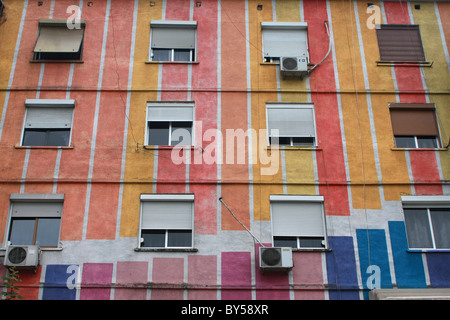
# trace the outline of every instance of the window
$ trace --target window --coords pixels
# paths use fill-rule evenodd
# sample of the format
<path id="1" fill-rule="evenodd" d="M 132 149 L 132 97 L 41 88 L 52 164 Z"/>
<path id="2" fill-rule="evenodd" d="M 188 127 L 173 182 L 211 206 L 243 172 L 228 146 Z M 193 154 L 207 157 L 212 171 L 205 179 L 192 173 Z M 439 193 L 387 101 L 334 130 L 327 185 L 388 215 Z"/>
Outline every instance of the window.
<path id="1" fill-rule="evenodd" d="M 83 37 L 84 39 L 85 20 L 80 20 L 80 28 L 69 29 L 67 26 L 67 19 L 39 19 L 39 32 L 34 51 L 33 60 L 38 61 L 76 61 L 82 59 Z"/>
<path id="2" fill-rule="evenodd" d="M 171 102 L 167 103 L 156 102 L 154 103 L 148 103 L 147 116 L 147 137 L 148 145 L 164 145 L 168 146 L 183 145 L 183 146 L 192 145 L 192 133 L 194 114 L 194 103 L 185 102 Z"/>
<path id="3" fill-rule="evenodd" d="M 273 245 L 277 247 L 308 248 L 326 248 L 326 242 L 325 221 L 323 203 L 323 196 L 291 196 L 271 195 L 270 200 L 272 220 Z"/>
<path id="4" fill-rule="evenodd" d="M 262 22 L 261 25 L 262 29 L 263 49 L 264 62 L 275 62 L 279 61 L 280 57 L 297 57 L 306 59 L 309 63 L 308 50 L 307 23 L 303 22 Z"/>
<path id="5" fill-rule="evenodd" d="M 194 21 L 151 21 L 151 44 L 150 61 L 171 61 L 188 62 L 196 60 L 196 35 L 197 23 Z"/>
<path id="6" fill-rule="evenodd" d="M 380 25 L 376 31 L 378 42 L 381 61 L 400 62 L 425 62 L 425 57 L 420 34 L 419 25 Z"/>
<path id="7" fill-rule="evenodd" d="M 402 196 L 402 202 L 409 248 L 414 249 L 450 249 L 450 196 Z"/>
<path id="8" fill-rule="evenodd" d="M 75 100 L 44 99 L 26 99 L 26 108 L 24 128 L 22 142 L 22 146 L 69 146 L 70 144 L 72 121 Z"/>
<path id="9" fill-rule="evenodd" d="M 396 148 L 439 148 L 440 144 L 439 135 L 439 131 L 434 104 L 426 103 L 393 103 L 389 105 L 395 144 Z"/>
<path id="10" fill-rule="evenodd" d="M 12 245 L 37 245 L 41 247 L 58 247 L 59 243 L 60 226 L 63 208 L 64 195 L 58 194 L 29 194 L 11 194 L 11 215 L 8 239 Z"/>
<path id="11" fill-rule="evenodd" d="M 314 108 L 313 104 L 266 104 L 268 138 L 270 145 L 299 146 L 315 146 L 315 137 Z"/>
<path id="12" fill-rule="evenodd" d="M 141 195 L 140 242 L 138 246 L 148 248 L 192 248 L 193 236 L 194 197 L 190 194 L 177 195 L 157 194 Z"/>

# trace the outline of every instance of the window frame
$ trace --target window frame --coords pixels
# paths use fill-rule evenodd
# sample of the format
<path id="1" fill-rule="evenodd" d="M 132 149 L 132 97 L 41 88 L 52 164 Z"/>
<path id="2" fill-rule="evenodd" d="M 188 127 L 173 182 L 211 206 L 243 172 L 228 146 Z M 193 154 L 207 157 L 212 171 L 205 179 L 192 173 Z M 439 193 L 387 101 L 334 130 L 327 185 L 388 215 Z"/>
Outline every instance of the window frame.
<path id="1" fill-rule="evenodd" d="M 394 143 L 394 148 L 405 149 L 430 149 L 432 150 L 441 148 L 442 144 L 441 133 L 436 107 L 434 103 L 388 103 L 389 111 L 389 116 L 391 121 L 391 125 Z M 425 133 L 421 132 L 413 131 L 405 133 L 400 121 L 400 125 L 398 121 L 398 116 L 393 118 L 392 112 L 398 112 L 408 114 L 412 114 L 415 112 L 424 112 L 423 119 L 429 113 L 433 113 L 433 118 L 435 129 L 434 135 L 431 135 L 429 131 Z M 414 147 L 402 147 L 397 146 L 397 139 L 402 137 L 407 137 L 414 138 Z M 419 139 L 423 137 L 434 138 L 436 143 L 436 147 L 419 147 Z M 398 133 L 398 126 L 400 126 L 401 133 Z M 392 119 L 397 118 L 397 122 Z M 418 117 L 412 117 L 413 120 Z"/>
<path id="2" fill-rule="evenodd" d="M 262 57 L 262 61 L 266 63 L 272 63 L 279 64 L 282 57 L 302 57 L 306 59 L 309 64 L 309 47 L 308 26 L 307 22 L 261 22 L 261 33 L 262 51 L 261 49 Z M 301 52 L 295 55 L 285 54 L 278 56 L 266 55 L 267 51 L 267 46 L 264 45 L 264 30 L 288 30 L 293 31 L 297 30 L 306 32 L 306 48 L 304 48 L 304 53 L 303 57 Z"/>
<path id="3" fill-rule="evenodd" d="M 16 219 L 25 219 L 34 220 L 33 240 L 32 244 L 23 244 L 23 246 L 30 245 L 35 245 L 36 241 L 38 222 L 39 219 L 59 219 L 59 229 L 56 231 L 58 235 L 57 246 L 43 246 L 39 245 L 40 248 L 49 250 L 61 248 L 61 232 L 62 220 L 64 209 L 64 202 L 65 194 L 17 194 L 13 193 L 10 196 L 9 210 L 7 222 L 7 228 L 4 236 L 5 244 L 9 243 L 11 236 L 13 221 Z M 61 212 L 57 215 L 46 214 L 41 215 L 39 214 L 27 216 L 15 216 L 14 211 L 14 204 L 18 203 L 42 203 L 44 204 L 57 203 L 61 205 Z"/>
<path id="4" fill-rule="evenodd" d="M 193 63 L 197 62 L 197 47 L 198 49 L 197 40 L 197 21 L 186 21 L 164 20 L 151 20 L 150 25 L 150 31 L 149 48 L 148 61 L 158 63 Z M 162 28 L 185 29 L 194 29 L 194 48 L 171 48 L 167 47 L 161 48 L 154 48 L 152 45 L 153 33 L 156 28 Z M 166 61 L 162 60 L 154 60 L 153 49 L 170 50 L 170 60 Z M 178 61 L 174 60 L 175 54 L 175 50 L 190 50 L 190 60 L 186 60 Z"/>
<path id="5" fill-rule="evenodd" d="M 431 214 L 431 210 L 436 209 L 442 209 L 449 210 L 449 220 L 450 218 L 450 196 L 401 196 L 402 206 L 402 211 L 405 224 L 405 230 L 407 241 L 409 251 L 450 251 L 450 246 L 447 248 L 436 248 L 436 241 L 433 228 L 433 224 Z M 429 230 L 431 238 L 432 248 L 412 247 L 411 248 L 410 243 L 411 235 L 408 235 L 407 221 L 405 213 L 405 209 L 427 209 L 427 218 L 428 224 L 427 226 Z"/>
<path id="6" fill-rule="evenodd" d="M 144 250 L 159 250 L 163 251 L 168 250 L 190 250 L 194 249 L 194 235 L 195 207 L 195 198 L 194 194 L 141 194 L 140 199 L 139 233 L 137 241 L 137 249 Z M 161 229 L 143 229 L 143 220 L 144 212 L 143 203 L 146 202 L 162 202 L 166 203 L 181 202 L 191 202 L 191 229 L 175 229 L 171 228 Z M 191 230 L 191 246 L 186 246 L 178 247 L 168 246 L 168 232 L 175 230 Z M 144 230 L 155 230 L 165 231 L 165 242 L 164 247 L 154 247 L 142 246 L 143 241 L 142 232 Z"/>
<path id="7" fill-rule="evenodd" d="M 68 63 L 77 63 L 83 62 L 83 54 L 85 35 L 86 19 L 78 19 L 77 21 L 82 31 L 82 33 L 79 50 L 78 49 L 77 54 L 79 51 L 79 58 L 49 59 L 41 58 L 38 56 L 42 53 L 37 52 L 34 50 L 36 46 L 41 35 L 41 28 L 44 27 L 61 28 L 65 28 L 71 31 L 67 26 L 67 19 L 39 19 L 38 32 L 35 43 L 35 46 L 33 50 L 33 57 L 31 62 L 45 63 L 45 62 Z M 56 54 L 72 54 L 72 52 L 50 52 Z"/>
<path id="8" fill-rule="evenodd" d="M 37 148 L 47 148 L 51 147 L 58 148 L 71 147 L 72 141 L 73 128 L 75 109 L 75 99 L 27 99 L 25 102 L 25 109 L 22 128 L 20 140 L 20 147 Z M 26 125 L 29 112 L 29 108 L 55 108 L 55 110 L 65 108 L 72 108 L 70 124 L 69 128 L 64 127 L 52 128 L 31 128 L 36 129 L 49 130 L 53 129 L 56 131 L 63 129 L 70 129 L 69 140 L 67 146 L 51 146 L 47 145 L 37 146 L 30 146 L 24 145 L 25 132 L 27 129 Z"/>
<path id="9" fill-rule="evenodd" d="M 420 31 L 420 26 L 417 24 L 377 24 L 376 29 L 377 43 L 379 51 L 379 59 L 376 63 L 392 63 L 402 65 L 402 64 L 411 65 L 417 64 L 418 65 L 425 64 L 429 64 L 426 59 L 425 52 L 423 45 L 422 37 Z M 421 53 L 423 56 L 423 60 L 409 60 L 405 59 L 397 60 L 399 59 L 394 60 L 390 60 L 382 59 L 382 52 L 380 46 L 380 39 L 378 30 L 389 30 L 399 31 L 403 30 L 406 31 L 417 30 L 419 37 L 417 42 L 420 43 Z"/>
<path id="10" fill-rule="evenodd" d="M 303 148 L 307 147 L 318 148 L 316 119 L 314 103 L 278 103 L 266 102 L 266 124 L 267 146 L 293 147 Z M 278 109 L 276 108 L 283 109 L 311 109 L 312 113 L 312 123 L 314 131 L 314 137 L 304 135 L 295 137 L 291 136 L 287 137 L 278 136 L 278 138 L 289 138 L 290 140 L 289 145 L 275 145 L 270 142 L 272 137 L 269 126 L 269 116 L 268 109 Z M 294 144 L 293 139 L 295 138 L 313 138 L 313 144 Z"/>
<path id="11" fill-rule="evenodd" d="M 324 198 L 323 196 L 290 195 L 269 195 L 270 204 L 271 230 L 272 245 L 275 246 L 275 237 L 282 238 L 280 237 L 289 238 L 296 238 L 297 247 L 292 250 L 302 251 L 303 250 L 308 251 L 315 250 L 320 251 L 324 251 L 329 249 L 328 242 L 327 229 L 325 209 Z M 293 202 L 299 205 L 307 203 L 313 203 L 320 204 L 321 208 L 321 217 L 323 236 L 322 243 L 322 247 L 301 247 L 301 240 L 307 238 L 319 238 L 319 237 L 307 235 L 275 236 L 274 233 L 274 225 L 273 204 L 277 202 Z"/>
<path id="12" fill-rule="evenodd" d="M 146 111 L 145 141 L 144 146 L 148 147 L 150 146 L 161 147 L 173 147 L 177 146 L 186 148 L 187 147 L 191 147 L 194 145 L 195 137 L 195 103 L 192 101 L 148 101 Z M 192 109 L 192 120 L 153 120 L 149 119 L 149 110 L 153 107 L 157 108 L 160 107 L 165 108 L 169 108 L 173 107 L 190 108 Z M 164 145 L 149 145 L 149 122 L 169 122 L 168 143 L 170 144 Z M 172 139 L 171 140 L 172 130 L 172 122 L 191 122 L 191 145 L 171 145 Z"/>

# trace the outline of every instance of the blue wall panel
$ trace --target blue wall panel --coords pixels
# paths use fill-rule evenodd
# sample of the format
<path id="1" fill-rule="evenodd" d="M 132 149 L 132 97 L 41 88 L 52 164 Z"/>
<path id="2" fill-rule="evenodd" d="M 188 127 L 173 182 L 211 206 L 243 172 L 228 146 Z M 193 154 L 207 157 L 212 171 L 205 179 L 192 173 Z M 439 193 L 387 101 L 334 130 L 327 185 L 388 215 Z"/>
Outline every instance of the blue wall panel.
<path id="1" fill-rule="evenodd" d="M 42 300 L 75 300 L 76 296 L 76 291 L 75 286 L 78 268 L 78 265 L 47 265 L 46 267 L 45 282 L 43 287 L 43 291 Z"/>
<path id="2" fill-rule="evenodd" d="M 389 230 L 393 257 L 394 261 L 395 275 L 398 288 L 427 288 L 422 257 L 422 253 L 414 253 L 408 252 L 408 244 L 407 242 L 405 225 L 403 221 L 389 221 Z"/>
<path id="3" fill-rule="evenodd" d="M 427 253 L 426 255 L 427 259 L 427 263 L 431 287 L 438 288 L 450 288 L 450 253 L 446 252 L 439 253 Z"/>
<path id="4" fill-rule="evenodd" d="M 362 284 L 364 289 L 369 289 L 364 291 L 364 295 L 365 299 L 368 299 L 368 290 L 372 289 L 387 288 L 392 288 L 392 283 L 387 248 L 385 231 L 381 229 L 357 229 L 356 231 L 361 272 Z"/>
<path id="5" fill-rule="evenodd" d="M 329 300 L 355 300 L 360 299 L 356 268 L 355 252 L 352 237 L 329 237 L 328 239 L 331 251 L 326 253 L 327 275 L 329 287 Z"/>

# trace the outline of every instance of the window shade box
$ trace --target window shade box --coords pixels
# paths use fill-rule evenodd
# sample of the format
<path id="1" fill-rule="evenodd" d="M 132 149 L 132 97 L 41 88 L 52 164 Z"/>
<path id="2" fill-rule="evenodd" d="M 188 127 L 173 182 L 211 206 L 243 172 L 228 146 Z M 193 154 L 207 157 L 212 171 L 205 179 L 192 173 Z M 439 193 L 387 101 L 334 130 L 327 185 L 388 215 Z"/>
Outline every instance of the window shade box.
<path id="1" fill-rule="evenodd" d="M 272 57 L 307 56 L 308 41 L 307 40 L 307 24 L 303 22 L 295 23 L 279 23 L 261 22 L 263 42 L 263 50 L 264 56 Z"/>
<path id="2" fill-rule="evenodd" d="M 376 30 L 380 55 L 380 60 L 385 61 L 415 62 L 420 61 L 425 61 L 425 57 L 418 25 L 380 25 Z"/>
<path id="3" fill-rule="evenodd" d="M 389 105 L 392 125 L 394 135 L 403 136 L 413 136 L 418 135 L 439 137 L 439 133 L 434 104 L 400 103 L 393 103 Z"/>
<path id="4" fill-rule="evenodd" d="M 168 21 L 160 22 L 162 21 L 151 21 L 151 47 L 154 48 L 183 49 L 190 49 L 195 48 L 196 38 L 196 22 Z"/>
<path id="5" fill-rule="evenodd" d="M 80 24 L 81 29 L 69 29 L 66 24 L 67 20 L 65 19 L 57 19 L 53 20 L 47 19 L 49 20 L 40 20 L 39 25 L 39 35 L 33 52 L 44 52 L 67 53 L 78 52 L 80 49 L 84 34 L 85 20 L 82 20 Z"/>
<path id="6" fill-rule="evenodd" d="M 272 129 L 277 129 L 280 137 L 315 137 L 314 116 L 313 108 L 309 106 L 293 105 L 267 105 L 267 119 L 269 135 L 272 135 Z"/>

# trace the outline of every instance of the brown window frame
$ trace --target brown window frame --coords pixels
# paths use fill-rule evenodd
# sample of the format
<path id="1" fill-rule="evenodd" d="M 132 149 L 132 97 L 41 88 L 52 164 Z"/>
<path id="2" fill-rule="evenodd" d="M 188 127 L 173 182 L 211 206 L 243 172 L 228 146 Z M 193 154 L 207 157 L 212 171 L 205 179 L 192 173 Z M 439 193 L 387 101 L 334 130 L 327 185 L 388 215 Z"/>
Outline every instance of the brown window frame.
<path id="1" fill-rule="evenodd" d="M 440 138 L 440 133 L 435 106 L 433 103 L 391 103 L 389 106 L 390 115 L 394 139 L 397 137 L 412 137 L 416 140 L 415 145 L 409 148 L 422 149 L 417 142 L 419 137 L 432 137 L 436 138 L 438 148 L 442 147 L 442 142 Z"/>
<path id="2" fill-rule="evenodd" d="M 382 25 L 377 26 L 376 31 L 380 56 L 380 62 L 406 63 L 407 64 L 418 64 L 427 63 L 420 33 L 419 25 L 382 24 Z M 404 41 L 409 37 L 409 41 Z"/>

